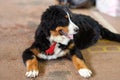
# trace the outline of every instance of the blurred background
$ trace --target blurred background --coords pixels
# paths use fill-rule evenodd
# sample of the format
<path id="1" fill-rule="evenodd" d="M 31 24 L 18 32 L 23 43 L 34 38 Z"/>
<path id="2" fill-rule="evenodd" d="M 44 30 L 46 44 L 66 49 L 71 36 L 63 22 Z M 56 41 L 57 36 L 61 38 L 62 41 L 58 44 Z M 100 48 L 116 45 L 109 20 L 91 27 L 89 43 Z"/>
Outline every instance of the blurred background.
<path id="1" fill-rule="evenodd" d="M 67 5 L 72 11 L 72 12 L 80 14 L 89 15 L 103 25 L 103 26 L 116 33 L 120 33 L 120 0 L 0 0 L 0 80 L 30 80 L 32 79 L 27 79 L 24 74 L 25 74 L 25 69 L 21 56 L 23 51 L 31 45 L 34 40 L 34 34 L 37 27 L 39 25 L 41 16 L 44 11 L 51 5 Z M 119 64 L 120 58 L 119 59 L 120 53 L 120 43 L 108 41 L 106 40 L 99 40 L 98 43 L 91 47 L 87 49 L 82 51 L 88 65 L 93 72 L 93 76 L 89 79 L 85 79 L 80 76 L 79 75 L 77 71 L 74 67 L 71 61 L 67 60 L 68 59 L 50 61 L 40 62 L 40 75 L 34 80 L 119 80 L 120 70 L 120 62 Z"/>

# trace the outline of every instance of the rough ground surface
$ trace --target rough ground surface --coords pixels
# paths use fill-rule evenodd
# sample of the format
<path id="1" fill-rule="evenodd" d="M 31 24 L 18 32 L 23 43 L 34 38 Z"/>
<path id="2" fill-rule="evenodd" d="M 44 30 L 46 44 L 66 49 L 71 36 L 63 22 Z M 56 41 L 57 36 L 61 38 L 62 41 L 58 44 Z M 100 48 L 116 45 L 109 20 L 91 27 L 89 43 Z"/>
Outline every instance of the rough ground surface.
<path id="1" fill-rule="evenodd" d="M 21 56 L 23 51 L 28 47 L 31 45 L 34 40 L 34 33 L 40 21 L 40 16 L 49 5 L 55 4 L 55 0 L 0 0 L 0 80 L 32 80 L 30 79 L 29 79 L 24 76 L 25 72 L 25 68 L 23 64 Z M 120 62 L 119 64 L 120 58 L 120 43 L 107 41 L 105 40 L 101 40 L 103 41 L 98 41 L 98 43 L 92 47 L 87 49 L 83 51 L 84 56 L 88 65 L 93 72 L 93 76 L 91 78 L 87 79 L 82 78 L 74 67 L 71 61 L 65 59 L 61 60 L 57 60 L 44 62 L 40 62 L 40 73 L 39 77 L 36 78 L 36 80 L 119 80 L 120 72 Z M 73 10 L 74 12 L 88 14 L 86 15 L 90 15 L 95 18 L 94 14 L 92 14 L 92 10 Z M 115 20 L 114 23 L 115 25 Z"/>

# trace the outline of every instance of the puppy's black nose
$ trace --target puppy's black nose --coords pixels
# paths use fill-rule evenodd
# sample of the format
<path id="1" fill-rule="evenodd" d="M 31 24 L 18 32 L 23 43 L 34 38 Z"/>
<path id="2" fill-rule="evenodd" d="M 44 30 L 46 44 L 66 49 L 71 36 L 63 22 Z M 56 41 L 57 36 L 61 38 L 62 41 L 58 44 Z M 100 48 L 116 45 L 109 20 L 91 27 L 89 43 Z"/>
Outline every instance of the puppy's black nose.
<path id="1" fill-rule="evenodd" d="M 77 32 L 79 31 L 79 28 L 75 28 L 74 31 Z"/>

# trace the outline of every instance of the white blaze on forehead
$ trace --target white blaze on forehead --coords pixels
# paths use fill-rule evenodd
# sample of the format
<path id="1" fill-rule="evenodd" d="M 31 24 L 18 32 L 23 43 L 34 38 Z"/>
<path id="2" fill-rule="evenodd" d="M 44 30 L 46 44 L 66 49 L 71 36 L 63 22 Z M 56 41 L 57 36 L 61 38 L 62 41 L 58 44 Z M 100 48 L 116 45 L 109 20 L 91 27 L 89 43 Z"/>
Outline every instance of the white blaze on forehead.
<path id="1" fill-rule="evenodd" d="M 70 16 L 68 12 L 66 12 L 69 20 L 68 30 L 69 30 L 68 34 L 76 34 L 75 29 L 79 29 L 79 27 L 72 22 L 70 18 Z"/>
<path id="2" fill-rule="evenodd" d="M 68 12 L 66 12 L 68 17 L 69 21 L 71 21 L 70 16 Z"/>

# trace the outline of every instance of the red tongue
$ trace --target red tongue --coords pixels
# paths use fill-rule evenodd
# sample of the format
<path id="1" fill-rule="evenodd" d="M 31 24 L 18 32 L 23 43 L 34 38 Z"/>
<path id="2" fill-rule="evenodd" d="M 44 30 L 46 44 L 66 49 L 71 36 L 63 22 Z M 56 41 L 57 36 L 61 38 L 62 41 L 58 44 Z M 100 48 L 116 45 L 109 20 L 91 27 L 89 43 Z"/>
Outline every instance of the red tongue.
<path id="1" fill-rule="evenodd" d="M 54 54 L 54 50 L 56 45 L 56 42 L 54 42 L 50 47 L 50 48 L 45 51 L 47 55 L 53 55 Z"/>

